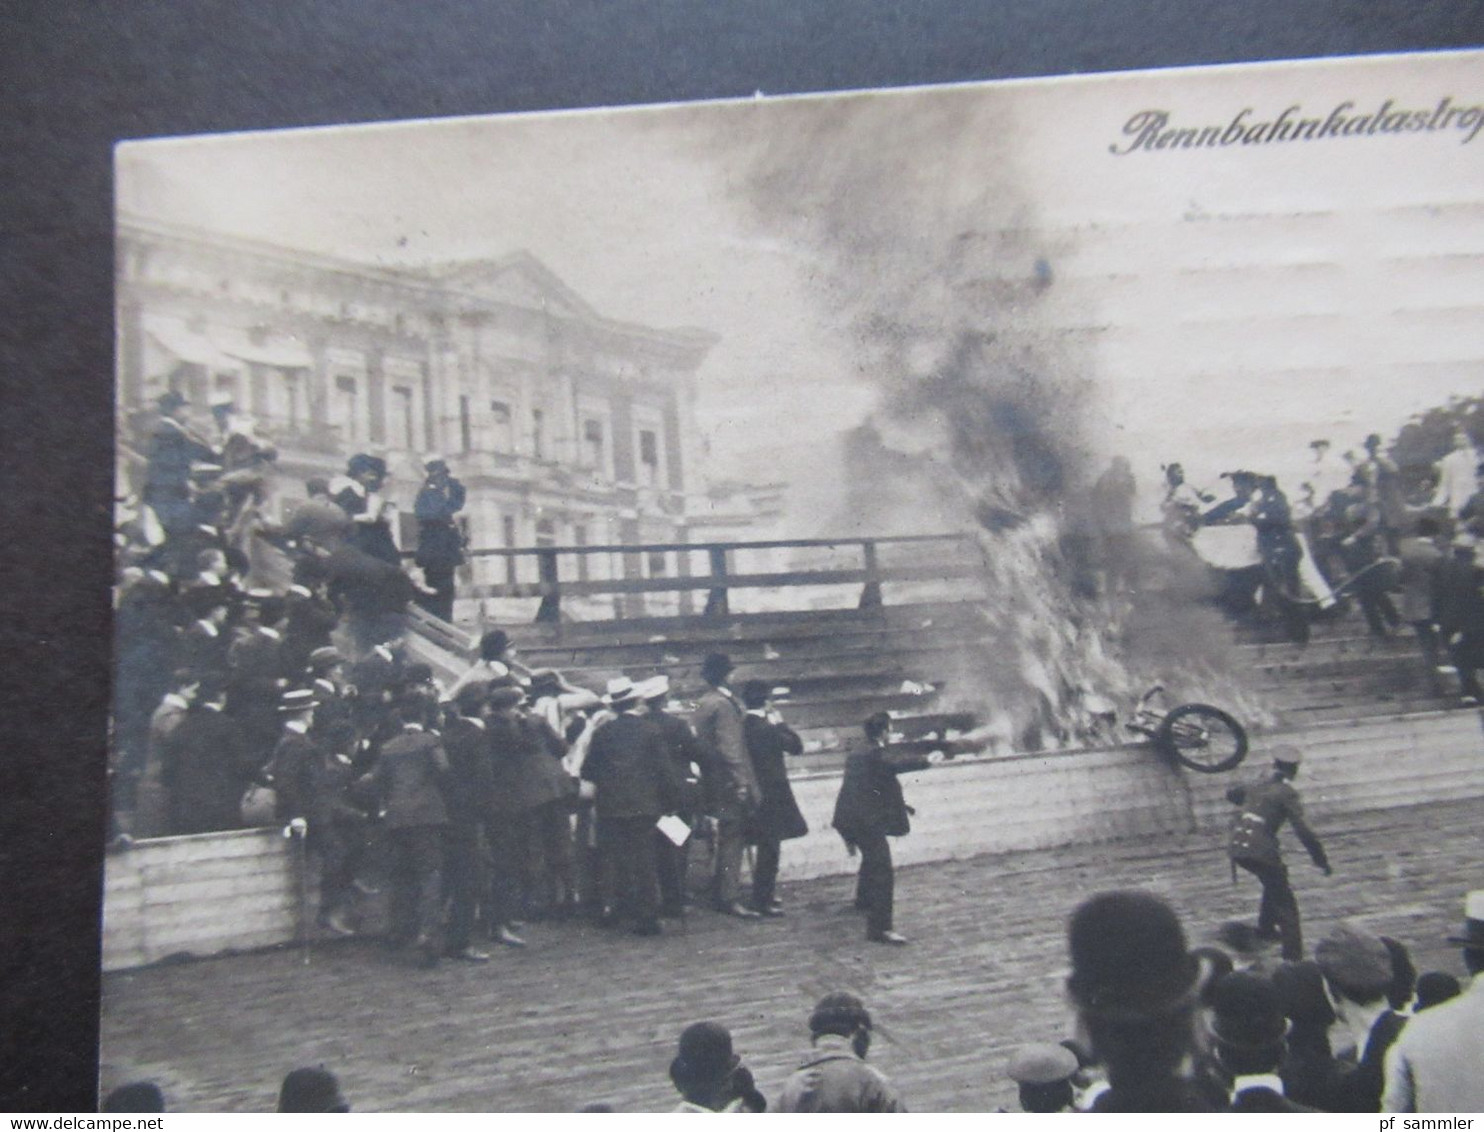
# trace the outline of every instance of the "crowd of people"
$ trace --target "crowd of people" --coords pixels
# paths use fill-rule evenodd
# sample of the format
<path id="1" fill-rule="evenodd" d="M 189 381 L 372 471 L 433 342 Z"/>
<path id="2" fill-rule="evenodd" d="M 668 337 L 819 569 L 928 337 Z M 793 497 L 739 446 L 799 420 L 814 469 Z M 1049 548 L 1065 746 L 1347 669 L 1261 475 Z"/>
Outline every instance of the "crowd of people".
<path id="1" fill-rule="evenodd" d="M 1311 480 L 1303 483 L 1298 498 L 1292 501 L 1272 475 L 1244 470 L 1228 473 L 1231 494 L 1223 500 L 1188 483 L 1181 464 L 1168 464 L 1162 504 L 1162 525 L 1167 545 L 1184 557 L 1201 557 L 1203 533 L 1238 526 L 1251 528 L 1255 548 L 1251 566 L 1219 560 L 1220 603 L 1237 618 L 1272 610 L 1295 641 L 1307 642 L 1310 621 L 1352 602 L 1359 607 L 1371 636 L 1385 639 L 1408 625 L 1415 634 L 1435 692 L 1445 692 L 1442 676 L 1457 673 L 1459 695 L 1472 704 L 1481 700 L 1476 672 L 1484 662 L 1484 572 L 1476 561 L 1476 547 L 1484 532 L 1484 461 L 1466 430 L 1456 429 L 1452 447 L 1425 481 L 1409 488 L 1376 433 L 1366 438 L 1363 456 L 1345 453 L 1346 481 L 1323 495 Z"/>
<path id="2" fill-rule="evenodd" d="M 1223 946 L 1189 947 L 1185 925 L 1164 899 L 1142 891 L 1103 892 L 1078 905 L 1067 922 L 1069 1035 L 1059 1043 L 1031 1043 L 1016 1048 L 1005 1066 L 1023 1112 L 1469 1113 L 1484 1111 L 1484 1048 L 1478 1040 L 1484 1007 L 1484 889 L 1467 894 L 1463 930 L 1449 937 L 1472 980 L 1466 989 L 1447 971 L 1418 972 L 1406 946 L 1347 919 L 1334 926 L 1309 956 L 1275 960 L 1238 924 L 1224 925 Z M 807 1018 L 808 1044 L 794 1071 L 766 1096 L 723 1022 L 708 1019 L 683 1028 L 669 1069 L 679 1112 L 790 1113 L 906 1112 L 907 1106 L 897 1086 L 868 1060 L 874 1029 L 871 1012 L 857 995 L 835 991 L 822 997 Z M 318 1065 L 291 1071 L 279 1092 L 279 1112 L 349 1112 L 334 1073 Z M 104 1099 L 105 1112 L 164 1111 L 164 1095 L 148 1081 L 121 1086 Z M 594 1101 L 578 1111 L 612 1112 L 611 1105 Z"/>

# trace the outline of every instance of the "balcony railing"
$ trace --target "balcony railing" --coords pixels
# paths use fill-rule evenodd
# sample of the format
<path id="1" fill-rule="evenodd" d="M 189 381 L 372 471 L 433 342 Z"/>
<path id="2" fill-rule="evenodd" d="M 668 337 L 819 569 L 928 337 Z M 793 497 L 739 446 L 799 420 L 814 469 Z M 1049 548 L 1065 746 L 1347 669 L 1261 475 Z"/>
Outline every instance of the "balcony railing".
<path id="1" fill-rule="evenodd" d="M 535 621 L 547 624 L 561 620 L 563 599 L 606 595 L 687 594 L 705 591 L 704 618 L 723 618 L 731 613 L 729 596 L 733 590 L 832 586 L 859 587 L 857 607 L 865 609 L 881 607 L 883 583 L 954 581 L 981 576 L 977 541 L 970 535 L 943 534 L 870 538 L 808 539 L 704 543 L 663 543 L 473 549 L 467 553 L 472 561 L 504 559 L 506 581 L 476 585 L 461 591 L 468 598 L 539 598 Z M 760 552 L 790 554 L 789 568 L 736 569 L 738 556 L 755 556 Z M 892 549 L 911 550 L 910 560 L 891 564 L 882 562 L 883 552 Z M 649 567 L 658 560 L 666 567 L 661 575 Z M 813 554 L 812 564 L 798 561 Z"/>

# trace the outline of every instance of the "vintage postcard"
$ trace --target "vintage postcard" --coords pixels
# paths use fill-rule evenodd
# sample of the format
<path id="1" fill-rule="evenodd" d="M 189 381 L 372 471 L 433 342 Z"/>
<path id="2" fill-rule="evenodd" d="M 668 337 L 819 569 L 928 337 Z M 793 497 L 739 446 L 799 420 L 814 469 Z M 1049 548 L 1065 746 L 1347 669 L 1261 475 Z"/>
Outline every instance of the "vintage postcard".
<path id="1" fill-rule="evenodd" d="M 1481 860 L 1484 466 L 1484 55 L 1451 52 L 130 142 L 117 149 L 117 660 L 103 946 L 102 1090 L 113 1108 L 215 1111 L 773 1111 L 1348 1108 L 1477 1111 L 1481 1076 L 1359 1074 L 1342 1050 L 1365 1043 L 1382 983 L 1399 1017 L 1466 983 L 1484 934 L 1484 895 L 1464 909 Z"/>

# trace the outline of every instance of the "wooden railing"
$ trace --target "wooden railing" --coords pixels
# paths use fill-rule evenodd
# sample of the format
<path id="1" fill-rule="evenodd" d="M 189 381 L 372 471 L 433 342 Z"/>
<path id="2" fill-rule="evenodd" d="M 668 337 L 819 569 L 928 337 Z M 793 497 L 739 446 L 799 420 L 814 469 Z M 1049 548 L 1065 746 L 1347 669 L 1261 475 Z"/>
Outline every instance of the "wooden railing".
<path id="1" fill-rule="evenodd" d="M 880 607 L 883 582 L 938 581 L 972 578 L 978 574 L 977 543 L 970 535 L 953 534 L 867 538 L 805 539 L 704 543 L 664 543 L 471 549 L 469 559 L 505 558 L 506 582 L 462 588 L 461 596 L 484 598 L 540 598 L 535 620 L 542 623 L 560 621 L 562 600 L 567 597 L 706 592 L 702 617 L 719 618 L 730 614 L 729 592 L 733 590 L 842 585 L 860 585 L 859 608 Z M 734 569 L 738 552 L 807 550 L 811 549 L 846 550 L 858 557 L 858 564 L 795 568 L 747 573 Z M 917 551 L 913 562 L 894 565 L 882 564 L 882 549 L 910 545 Z M 646 574 L 646 565 L 656 556 L 674 556 L 675 573 Z M 588 567 L 596 557 L 608 565 L 617 576 L 596 578 Z M 535 563 L 536 581 L 520 581 L 521 563 Z M 704 559 L 705 570 L 696 570 L 697 561 Z M 620 564 L 616 572 L 610 567 L 615 557 Z"/>

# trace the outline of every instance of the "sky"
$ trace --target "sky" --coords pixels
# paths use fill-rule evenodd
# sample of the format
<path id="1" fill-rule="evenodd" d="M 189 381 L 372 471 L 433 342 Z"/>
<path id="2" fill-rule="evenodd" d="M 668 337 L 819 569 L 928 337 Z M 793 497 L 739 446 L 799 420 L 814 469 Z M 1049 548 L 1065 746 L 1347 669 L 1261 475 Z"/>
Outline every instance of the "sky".
<path id="1" fill-rule="evenodd" d="M 977 318 L 1033 344 L 1045 362 L 1086 379 L 1091 443 L 1101 455 L 1128 454 L 1141 480 L 1157 479 L 1159 462 L 1179 458 L 1199 481 L 1238 465 L 1302 477 L 1310 440 L 1322 436 L 1349 448 L 1370 431 L 1393 432 L 1414 411 L 1484 388 L 1484 141 L 1459 128 L 1261 145 L 1112 152 L 1131 143 L 1125 128 L 1141 111 L 1166 111 L 1171 127 L 1262 123 L 1280 116 L 1367 115 L 1382 105 L 1429 112 L 1445 97 L 1461 109 L 1484 105 L 1484 53 L 1469 52 L 1184 70 L 811 97 L 235 135 L 126 144 L 117 155 L 120 212 L 388 266 L 533 253 L 605 316 L 650 326 L 706 328 L 721 339 L 701 368 L 698 412 L 718 472 L 767 478 L 819 475 L 820 440 L 862 421 L 894 376 L 861 341 L 863 318 L 904 311 L 930 332 Z M 996 307 L 992 277 L 1023 280 L 1033 273 L 1045 283 L 1034 303 Z"/>

